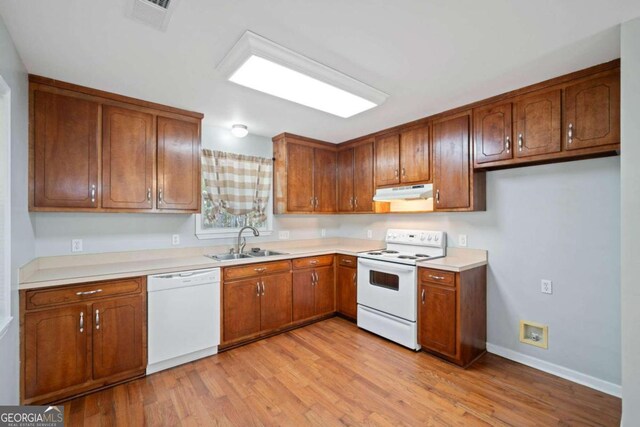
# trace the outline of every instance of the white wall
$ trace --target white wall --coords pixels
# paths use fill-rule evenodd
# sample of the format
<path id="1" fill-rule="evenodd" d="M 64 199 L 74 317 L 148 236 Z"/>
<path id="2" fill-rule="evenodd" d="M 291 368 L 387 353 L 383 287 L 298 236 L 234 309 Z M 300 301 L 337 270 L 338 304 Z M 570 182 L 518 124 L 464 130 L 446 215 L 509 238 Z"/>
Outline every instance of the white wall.
<path id="1" fill-rule="evenodd" d="M 12 154 L 11 158 L 12 176 L 11 212 L 12 232 L 11 252 L 12 260 L 12 315 L 14 319 L 9 331 L 0 341 L 0 405 L 17 404 L 19 391 L 18 323 L 17 272 L 18 267 L 31 260 L 34 254 L 34 234 L 30 217 L 27 210 L 28 132 L 28 84 L 26 71 L 0 16 L 0 74 L 11 88 L 12 112 L 11 134 Z"/>
<path id="2" fill-rule="evenodd" d="M 622 81 L 622 150 L 621 173 L 622 211 L 622 369 L 623 395 L 623 425 L 628 426 L 637 425 L 640 415 L 640 335 L 638 331 L 640 324 L 640 264 L 637 257 L 640 252 L 640 169 L 637 162 L 640 157 L 640 125 L 638 120 L 640 113 L 640 17 L 622 25 L 621 37 Z"/>
<path id="3" fill-rule="evenodd" d="M 491 172 L 487 173 L 487 212 L 449 214 L 340 216 L 340 235 L 365 238 L 367 229 L 373 230 L 374 238 L 382 238 L 386 229 L 393 227 L 404 228 L 443 229 L 448 233 L 450 246 L 456 246 L 458 234 L 468 234 L 468 247 L 488 249 L 489 253 L 488 286 L 488 342 L 493 345 L 562 366 L 616 385 L 620 385 L 620 212 L 619 157 L 606 158 Z M 549 325 L 549 350 L 518 343 L 518 330 L 520 318 Z M 540 279 L 551 279 L 554 286 L 554 295 L 541 294 Z"/>
<path id="4" fill-rule="evenodd" d="M 234 244 L 234 239 L 198 240 L 195 235 L 195 216 L 180 214 L 112 214 L 70 213 L 36 213 L 35 217 L 36 235 L 36 256 L 70 255 L 71 239 L 78 238 L 83 239 L 84 253 L 95 253 L 144 249 L 171 248 L 171 236 L 179 233 L 181 246 L 204 246 Z M 233 137 L 227 129 L 208 126 L 204 126 L 202 139 L 203 147 L 219 150 L 271 158 L 273 154 L 271 138 L 251 135 L 241 139 Z M 327 236 L 333 236 L 337 227 L 337 219 L 333 216 L 309 215 L 289 216 L 274 217 L 274 235 L 257 238 L 248 237 L 249 246 L 260 241 L 277 239 L 279 230 L 290 230 L 290 239 L 307 239 L 320 237 L 320 230 L 325 227 Z"/>

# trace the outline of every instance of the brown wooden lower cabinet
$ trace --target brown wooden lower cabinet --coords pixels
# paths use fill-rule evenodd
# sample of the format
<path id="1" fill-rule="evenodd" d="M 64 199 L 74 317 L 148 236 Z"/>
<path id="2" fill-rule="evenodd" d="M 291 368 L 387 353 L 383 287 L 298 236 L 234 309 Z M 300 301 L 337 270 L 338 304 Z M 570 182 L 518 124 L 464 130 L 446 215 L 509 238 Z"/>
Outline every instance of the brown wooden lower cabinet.
<path id="1" fill-rule="evenodd" d="M 334 270 L 333 265 L 321 267 L 297 270 L 293 270 L 293 320 L 298 321 L 335 312 L 335 293 Z"/>
<path id="2" fill-rule="evenodd" d="M 98 282 L 37 290 L 21 291 L 21 361 L 22 367 L 21 390 L 21 401 L 25 404 L 50 403 L 108 385 L 144 375 L 147 361 L 146 326 L 146 278 L 140 277 L 132 279 Z M 102 292 L 112 286 L 119 291 Z M 136 281 L 138 286 L 125 286 Z M 64 293 L 69 298 L 60 298 Z"/>
<path id="3" fill-rule="evenodd" d="M 223 318 L 222 333 L 223 341 L 222 346 L 258 336 L 291 324 L 292 320 L 292 299 L 291 266 L 290 261 L 275 261 L 275 262 L 225 268 L 224 278 L 241 277 L 253 271 L 252 276 L 237 280 L 224 279 L 223 287 L 222 312 Z M 270 271 L 278 272 L 269 275 Z"/>
<path id="4" fill-rule="evenodd" d="M 468 366 L 486 351 L 486 266 L 483 266 L 457 273 L 424 268 L 419 268 L 418 304 L 419 342 L 424 350 L 435 354 L 461 366 Z"/>
<path id="5" fill-rule="evenodd" d="M 337 312 L 353 320 L 357 319 L 357 258 L 351 256 L 337 255 L 336 292 L 336 308 Z"/>

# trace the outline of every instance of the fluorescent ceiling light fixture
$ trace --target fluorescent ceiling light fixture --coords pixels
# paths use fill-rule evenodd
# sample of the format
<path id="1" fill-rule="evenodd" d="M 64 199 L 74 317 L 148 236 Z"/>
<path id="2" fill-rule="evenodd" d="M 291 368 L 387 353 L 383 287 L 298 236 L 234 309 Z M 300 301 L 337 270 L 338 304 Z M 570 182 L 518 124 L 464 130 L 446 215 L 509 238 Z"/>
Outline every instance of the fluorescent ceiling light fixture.
<path id="1" fill-rule="evenodd" d="M 281 46 L 251 32 L 247 31 L 220 63 L 218 69 L 225 78 L 237 84 L 335 115 L 347 118 L 380 105 L 386 101 L 388 95 L 346 75 Z"/>
<path id="2" fill-rule="evenodd" d="M 248 129 L 246 125 L 238 124 L 233 124 L 231 128 L 231 132 L 233 136 L 240 138 L 242 138 L 248 135 Z"/>

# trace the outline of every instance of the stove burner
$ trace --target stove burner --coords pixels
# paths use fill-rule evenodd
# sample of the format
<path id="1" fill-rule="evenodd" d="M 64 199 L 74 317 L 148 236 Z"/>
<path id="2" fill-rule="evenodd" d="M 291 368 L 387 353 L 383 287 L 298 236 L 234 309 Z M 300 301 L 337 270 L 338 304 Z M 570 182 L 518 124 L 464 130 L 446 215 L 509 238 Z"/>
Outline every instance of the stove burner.
<path id="1" fill-rule="evenodd" d="M 415 254 L 416 257 L 423 258 L 429 258 L 430 256 L 426 254 Z"/>
<path id="2" fill-rule="evenodd" d="M 386 254 L 398 254 L 399 252 L 395 250 L 382 250 L 381 253 Z"/>
<path id="3" fill-rule="evenodd" d="M 382 255 L 382 252 L 368 252 L 368 255 Z"/>
<path id="4" fill-rule="evenodd" d="M 398 257 L 399 259 L 403 259 L 414 260 L 418 258 L 416 256 L 408 255 L 399 255 Z"/>

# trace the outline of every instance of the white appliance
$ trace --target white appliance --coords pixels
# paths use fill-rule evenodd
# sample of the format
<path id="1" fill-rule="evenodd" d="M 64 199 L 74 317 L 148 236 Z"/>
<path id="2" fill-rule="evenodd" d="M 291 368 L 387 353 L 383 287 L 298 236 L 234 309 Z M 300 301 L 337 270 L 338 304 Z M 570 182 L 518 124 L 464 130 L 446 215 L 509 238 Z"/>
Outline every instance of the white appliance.
<path id="1" fill-rule="evenodd" d="M 433 198 L 433 184 L 418 184 L 407 186 L 378 188 L 372 200 L 382 202 L 388 202 L 400 200 L 415 200 Z"/>
<path id="2" fill-rule="evenodd" d="M 415 350 L 419 350 L 417 326 L 417 271 L 416 262 L 446 256 L 446 233 L 439 231 L 409 230 L 389 229 L 386 234 L 386 249 L 358 253 L 358 279 L 357 300 L 358 304 L 357 323 L 359 327 Z"/>
<path id="3" fill-rule="evenodd" d="M 148 302 L 148 364 L 146 372 L 150 374 L 217 353 L 220 337 L 220 268 L 189 271 L 176 273 L 147 276 Z"/>

